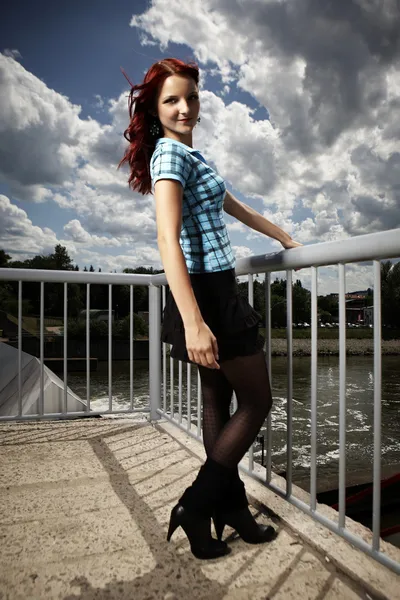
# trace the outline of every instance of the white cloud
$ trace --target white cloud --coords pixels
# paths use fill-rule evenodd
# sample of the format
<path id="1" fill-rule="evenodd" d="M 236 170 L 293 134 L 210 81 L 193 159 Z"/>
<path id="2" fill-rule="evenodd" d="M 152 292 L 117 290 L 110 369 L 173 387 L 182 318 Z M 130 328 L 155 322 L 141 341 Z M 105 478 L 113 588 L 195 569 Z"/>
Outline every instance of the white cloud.
<path id="1" fill-rule="evenodd" d="M 65 97 L 47 87 L 45 83 L 27 71 L 17 62 L 11 58 L 0 54 L 0 101 L 2 108 L 0 115 L 0 177 L 9 184 L 13 196 L 28 200 L 41 201 L 43 197 L 43 187 L 59 186 L 72 179 L 75 169 L 84 158 L 88 147 L 98 136 L 102 128 L 95 120 L 84 120 L 79 117 L 81 108 L 73 104 Z"/>
<path id="2" fill-rule="evenodd" d="M 254 111 L 244 104 L 237 102 L 227 105 L 212 92 L 204 91 L 201 95 L 201 112 L 202 116 L 201 125 L 196 132 L 196 145 L 203 149 L 205 156 L 214 162 L 217 169 L 234 188 L 250 196 L 262 196 L 275 186 L 279 166 L 276 159 L 280 146 L 279 138 L 268 120 L 256 121 L 252 115 Z M 281 153 L 281 163 L 285 162 Z"/>
<path id="3" fill-rule="evenodd" d="M 204 0 L 192 3 L 190 11 L 180 10 L 178 0 L 155 0 L 147 11 L 132 17 L 131 24 L 166 49 L 169 42 L 182 43 L 191 47 L 197 60 L 206 64 L 209 73 L 220 75 L 223 84 L 236 85 L 253 96 L 269 112 L 271 121 L 253 121 L 251 110 L 243 104 L 235 103 L 225 106 L 222 99 L 207 91 L 202 92 L 202 122 L 196 137 L 222 174 L 237 189 L 249 196 L 261 196 L 273 214 L 293 210 L 300 198 L 312 212 L 311 222 L 291 224 L 290 213 L 286 221 L 288 228 L 309 241 L 320 241 L 400 226 L 399 157 L 400 120 L 396 117 L 400 100 L 399 52 L 396 43 L 400 22 L 398 5 L 391 0 L 378 4 L 350 0 L 346 3 L 277 1 L 249 2 L 230 0 Z M 324 209 L 320 206 L 321 196 L 325 203 Z"/>
<path id="4" fill-rule="evenodd" d="M 22 56 L 18 49 L 5 49 L 1 52 L 5 55 L 4 56 L 12 58 L 16 60 L 21 59 L 22 57 Z"/>
<path id="5" fill-rule="evenodd" d="M 249 257 L 253 254 L 253 251 L 249 248 L 245 246 L 242 246 L 232 245 L 232 248 L 235 256 L 237 260 Z"/>
<path id="6" fill-rule="evenodd" d="M 84 244 L 89 247 L 125 247 L 127 254 L 132 246 L 142 244 L 149 256 L 157 245 L 153 196 L 144 197 L 128 189 L 126 169 L 116 170 L 126 145 L 122 132 L 128 122 L 126 94 L 107 103 L 112 119 L 112 125 L 101 125 L 92 119 L 84 120 L 80 117 L 80 108 L 56 92 L 47 88 L 45 84 L 13 60 L 0 55 L 0 69 L 4 75 L 0 88 L 0 98 L 6 99 L 4 105 L 5 109 L 0 118 L 0 155 L 3 159 L 0 168 L 2 179 L 10 187 L 10 195 L 21 200 L 32 200 L 37 202 L 54 201 L 61 207 L 76 211 L 77 218 L 70 220 L 64 227 L 69 245 L 79 251 Z M 20 151 L 28 142 L 30 149 L 29 155 Z"/>
<path id="7" fill-rule="evenodd" d="M 400 102 L 400 79 L 395 39 L 400 26 L 395 2 L 385 0 L 377 12 L 375 3 L 351 0 L 346 3 L 319 2 L 216 0 L 193 1 L 189 8 L 175 0 L 154 0 L 143 14 L 132 17 L 131 25 L 137 28 L 143 45 L 159 45 L 165 53 L 170 42 L 186 44 L 201 63 L 201 124 L 195 129 L 194 142 L 235 190 L 264 204 L 265 216 L 303 243 L 339 239 L 358 234 L 400 226 L 400 156 L 399 152 L 400 122 L 396 116 Z M 10 53 L 0 56 L 0 174 L 15 198 L 40 202 L 52 201 L 76 213 L 63 227 L 67 240 L 78 256 L 101 257 L 101 247 L 118 248 L 120 256 L 105 256 L 111 269 L 117 262 L 149 261 L 159 267 L 153 197 L 135 194 L 127 187 L 127 172 L 116 168 L 126 146 L 122 134 L 128 123 L 127 92 L 111 100 L 96 95 L 97 106 L 110 115 L 110 125 L 102 125 L 93 119 L 82 119 L 80 108 L 25 70 Z M 262 235 L 227 220 L 237 259 L 255 252 L 242 242 L 260 241 Z M 228 93 L 242 90 L 267 109 L 270 119 L 255 120 L 255 110 L 240 101 L 228 102 Z M 214 93 L 202 85 L 208 74 L 221 77 L 221 88 Z M 279 246 L 278 242 L 265 239 L 266 252 Z M 41 237 L 51 236 L 43 227 Z M 29 156 L 20 150 L 29 146 Z"/>
<path id="8" fill-rule="evenodd" d="M 110 238 L 103 236 L 92 235 L 85 230 L 79 220 L 75 219 L 68 222 L 64 227 L 65 234 L 75 242 L 85 244 L 86 247 L 92 247 L 96 246 L 103 247 L 119 247 L 123 244 L 117 238 Z"/>
<path id="9" fill-rule="evenodd" d="M 75 219 L 70 221 L 64 226 L 65 238 L 59 238 L 51 228 L 35 226 L 29 218 L 26 212 L 15 205 L 4 195 L 0 195 L 0 249 L 4 250 L 11 255 L 13 260 L 23 260 L 39 254 L 49 254 L 53 252 L 56 245 L 60 244 L 66 247 L 69 254 L 73 261 L 81 266 L 93 264 L 105 271 L 121 271 L 126 267 L 152 266 L 156 268 L 161 268 L 160 258 L 158 249 L 140 241 L 133 247 L 126 244 L 125 249 L 121 249 L 123 245 L 119 239 L 104 236 L 92 235 L 85 230 L 79 220 Z M 114 255 L 105 253 L 102 249 L 119 250 L 118 254 Z"/>
<path id="10" fill-rule="evenodd" d="M 50 228 L 35 226 L 29 218 L 26 212 L 10 202 L 9 198 L 4 195 L 0 195 L 0 232 L 1 248 L 10 254 L 14 258 L 22 257 L 24 259 L 30 255 L 51 253 L 58 242 L 56 234 Z"/>
<path id="11" fill-rule="evenodd" d="M 105 102 L 101 95 L 97 94 L 94 95 L 95 101 L 94 106 L 99 109 L 103 109 L 105 104 Z"/>
<path id="12" fill-rule="evenodd" d="M 161 268 L 158 251 L 143 246 L 139 246 L 131 253 L 120 253 L 117 255 L 106 254 L 82 248 L 79 253 L 79 265 L 81 269 L 85 266 L 93 265 L 95 269 L 101 268 L 102 272 L 120 272 L 126 268 L 135 268 L 140 266 Z"/>

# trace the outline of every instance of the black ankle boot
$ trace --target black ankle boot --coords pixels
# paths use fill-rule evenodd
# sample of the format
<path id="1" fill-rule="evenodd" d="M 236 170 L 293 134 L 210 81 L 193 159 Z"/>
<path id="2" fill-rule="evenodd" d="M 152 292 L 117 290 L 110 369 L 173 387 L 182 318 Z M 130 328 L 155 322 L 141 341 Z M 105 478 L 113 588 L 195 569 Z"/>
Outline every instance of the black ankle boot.
<path id="1" fill-rule="evenodd" d="M 172 534 L 178 526 L 182 526 L 189 540 L 193 554 L 199 558 L 214 558 L 228 554 L 231 550 L 225 543 L 214 539 L 211 535 L 211 519 L 220 497 L 224 495 L 232 476 L 232 470 L 208 458 L 200 469 L 196 479 L 191 486 L 187 488 L 178 503 L 172 511 L 167 540 L 169 540 Z"/>
<path id="2" fill-rule="evenodd" d="M 215 509 L 226 495 L 227 491 L 230 487 L 232 479 L 237 468 L 229 468 L 224 466 L 210 458 L 207 458 L 206 462 L 202 465 L 194 482 L 185 491 L 179 501 L 182 506 L 191 512 L 195 512 L 207 517 L 211 517 Z"/>
<path id="3" fill-rule="evenodd" d="M 222 536 L 225 525 L 232 527 L 246 543 L 257 544 L 272 541 L 277 535 L 274 527 L 258 524 L 251 513 L 248 507 L 248 502 L 243 481 L 240 479 L 238 470 L 236 470 L 227 489 L 225 494 L 221 499 L 216 508 L 213 515 L 214 524 L 218 539 L 222 541 Z"/>
<path id="4" fill-rule="evenodd" d="M 203 517 L 190 512 L 178 503 L 172 510 L 167 537 L 167 541 L 170 541 L 172 535 L 177 528 L 181 526 L 189 539 L 191 550 L 194 556 L 199 559 L 212 559 L 221 557 L 230 553 L 231 550 L 228 545 L 224 542 L 216 540 L 211 536 L 211 519 L 207 517 Z"/>

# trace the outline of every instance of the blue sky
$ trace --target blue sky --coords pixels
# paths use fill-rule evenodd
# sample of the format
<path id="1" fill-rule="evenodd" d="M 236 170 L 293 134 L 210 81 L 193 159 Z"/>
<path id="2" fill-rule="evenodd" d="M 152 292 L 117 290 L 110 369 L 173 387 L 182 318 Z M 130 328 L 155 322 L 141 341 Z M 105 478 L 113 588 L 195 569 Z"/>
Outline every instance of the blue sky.
<path id="1" fill-rule="evenodd" d="M 195 0 L 186 6 L 175 0 L 129 1 L 73 0 L 62 5 L 46 1 L 13 3 L 0 22 L 0 97 L 5 108 L 0 117 L 0 245 L 16 259 L 51 251 L 57 242 L 66 245 L 75 262 L 111 270 L 142 265 L 161 267 L 156 241 L 155 217 L 152 196 L 140 197 L 126 189 L 126 172 L 115 170 L 124 148 L 122 133 L 127 124 L 127 84 L 119 69 L 123 66 L 133 82 L 139 82 L 152 63 L 168 55 L 198 62 L 201 75 L 201 123 L 194 133 L 194 143 L 216 167 L 233 193 L 306 245 L 400 227 L 400 203 L 398 185 L 400 170 L 399 148 L 400 128 L 394 109 L 399 100 L 398 49 L 395 42 L 399 14 L 368 8 L 363 0 L 338 4 L 268 0 L 262 3 L 255 0 Z M 228 228 L 236 258 L 277 251 L 281 245 L 227 217 Z M 349 284 L 355 289 L 367 288 L 371 282 L 369 267 L 349 268 Z M 322 291 L 337 291 L 336 272 L 324 271 Z M 306 269 L 298 275 L 308 287 L 309 275 Z"/>
<path id="2" fill-rule="evenodd" d="M 82 106 L 82 118 L 93 114 L 93 95 L 98 94 L 107 97 L 114 97 L 119 95 L 125 86 L 119 70 L 120 65 L 132 65 L 134 49 L 141 50 L 137 33 L 129 25 L 133 7 L 142 12 L 149 3 L 138 0 L 133 3 L 123 0 L 113 3 L 102 0 L 71 1 L 63 3 L 39 0 L 39 2 L 27 2 L 10 3 L 6 15 L 2 19 L 0 26 L 2 45 L 6 48 L 17 48 L 22 55 L 24 67 L 41 79 L 51 88 L 69 97 L 71 101 Z M 134 60 L 138 72 L 146 68 L 146 58 L 137 53 Z"/>
<path id="3" fill-rule="evenodd" d="M 82 106 L 81 118 L 91 117 L 104 124 L 111 122 L 108 113 L 97 106 L 96 95 L 106 98 L 117 97 L 127 89 L 126 82 L 120 71 L 120 66 L 126 66 L 130 74 L 139 74 L 149 67 L 149 59 L 143 56 L 138 34 L 129 25 L 133 4 L 136 10 L 143 11 L 149 3 L 139 0 L 134 3 L 124 0 L 114 4 L 103 0 L 73 1 L 55 6 L 54 2 L 41 0 L 37 3 L 25 1 L 21 3 L 12 3 L 5 18 L 0 21 L 0 38 L 4 48 L 16 48 L 22 54 L 21 62 L 26 69 L 34 74 L 51 88 L 68 97 L 72 103 Z M 33 204 L 15 199 L 15 204 L 27 211 L 34 224 L 39 225 L 43 222 L 60 234 L 66 218 L 74 218 L 74 211 L 64 210 L 61 217 L 59 207 L 53 203 Z M 162 53 L 155 52 L 156 58 L 162 58 Z M 0 191 L 5 190 L 4 186 L 0 186 Z"/>

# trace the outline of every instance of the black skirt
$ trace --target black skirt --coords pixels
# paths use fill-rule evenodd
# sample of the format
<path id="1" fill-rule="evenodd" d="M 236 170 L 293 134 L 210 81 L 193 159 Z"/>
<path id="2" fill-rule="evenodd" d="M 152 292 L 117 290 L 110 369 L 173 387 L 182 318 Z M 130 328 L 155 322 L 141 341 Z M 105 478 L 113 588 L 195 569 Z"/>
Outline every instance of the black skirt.
<path id="1" fill-rule="evenodd" d="M 219 362 L 236 357 L 255 354 L 263 348 L 265 340 L 259 333 L 259 324 L 262 319 L 261 315 L 253 309 L 246 298 L 240 294 L 236 279 L 235 269 L 197 274 L 190 274 L 191 283 L 202 317 L 217 339 L 219 354 Z M 161 341 L 172 345 L 170 356 L 188 363 L 192 362 L 189 358 L 186 347 L 184 325 L 173 295 L 169 292 L 164 310 L 161 334 Z"/>

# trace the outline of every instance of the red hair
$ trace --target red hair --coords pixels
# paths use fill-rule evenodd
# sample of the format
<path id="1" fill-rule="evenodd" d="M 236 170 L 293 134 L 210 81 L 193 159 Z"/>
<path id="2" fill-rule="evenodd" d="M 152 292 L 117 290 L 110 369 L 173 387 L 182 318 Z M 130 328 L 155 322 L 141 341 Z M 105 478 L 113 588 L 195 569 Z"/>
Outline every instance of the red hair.
<path id="1" fill-rule="evenodd" d="M 125 163 L 129 163 L 130 171 L 128 182 L 130 187 L 135 191 L 145 194 L 151 193 L 150 160 L 155 148 L 157 138 L 150 133 L 150 127 L 155 119 L 149 111 L 156 112 L 158 93 L 166 78 L 175 74 L 192 78 L 198 85 L 199 77 L 199 68 L 195 62 L 186 63 L 176 58 L 168 58 L 152 65 L 147 72 L 142 84 L 133 85 L 124 73 L 131 86 L 128 103 L 130 120 L 128 128 L 124 132 L 124 137 L 129 143 L 124 155 L 117 168 Z"/>

